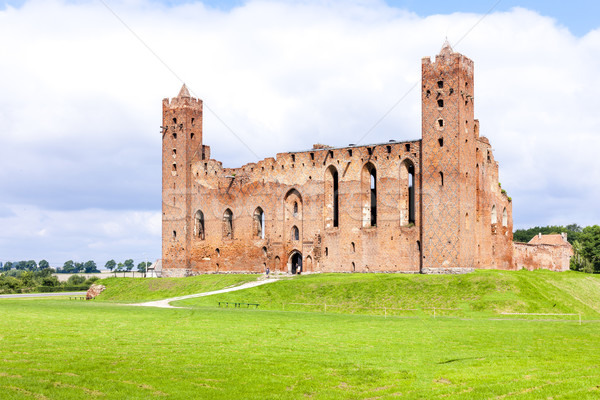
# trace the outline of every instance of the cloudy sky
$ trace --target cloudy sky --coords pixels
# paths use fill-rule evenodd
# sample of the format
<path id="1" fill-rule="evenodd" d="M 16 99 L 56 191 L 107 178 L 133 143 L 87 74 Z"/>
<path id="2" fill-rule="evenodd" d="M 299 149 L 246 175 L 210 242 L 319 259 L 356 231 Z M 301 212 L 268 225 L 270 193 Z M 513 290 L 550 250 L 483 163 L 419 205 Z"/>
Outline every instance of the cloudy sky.
<path id="1" fill-rule="evenodd" d="M 334 145 L 420 139 L 420 59 L 438 53 L 445 38 L 459 51 L 475 61 L 475 114 L 481 125 L 481 134 L 490 138 L 500 167 L 500 181 L 513 199 L 515 228 L 552 224 L 600 224 L 600 95 L 600 41 L 599 4 L 588 1 L 396 1 L 370 0 L 182 2 L 178 1 L 116 0 L 8 0 L 0 3 L 0 261 L 44 258 L 59 267 L 67 260 L 84 261 L 92 259 L 102 266 L 109 259 L 155 260 L 160 257 L 161 209 L 161 99 L 177 95 L 183 81 L 205 104 L 204 143 L 212 147 L 212 156 L 232 168 L 281 152 L 306 149 L 318 142 Z"/>

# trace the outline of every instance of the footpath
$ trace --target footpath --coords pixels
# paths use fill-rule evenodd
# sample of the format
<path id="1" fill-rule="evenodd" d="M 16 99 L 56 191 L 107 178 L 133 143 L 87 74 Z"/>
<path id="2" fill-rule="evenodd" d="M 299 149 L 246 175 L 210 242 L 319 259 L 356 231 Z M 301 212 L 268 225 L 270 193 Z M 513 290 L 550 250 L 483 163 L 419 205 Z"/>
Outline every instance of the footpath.
<path id="1" fill-rule="evenodd" d="M 129 305 L 136 306 L 150 307 L 167 308 L 186 308 L 184 307 L 176 307 L 169 304 L 170 302 L 192 298 L 203 297 L 212 295 L 247 289 L 250 288 L 270 283 L 278 281 L 278 279 L 270 278 L 272 279 L 267 279 L 250 282 L 237 286 L 214 291 L 195 294 L 176 297 L 155 301 L 133 304 Z"/>

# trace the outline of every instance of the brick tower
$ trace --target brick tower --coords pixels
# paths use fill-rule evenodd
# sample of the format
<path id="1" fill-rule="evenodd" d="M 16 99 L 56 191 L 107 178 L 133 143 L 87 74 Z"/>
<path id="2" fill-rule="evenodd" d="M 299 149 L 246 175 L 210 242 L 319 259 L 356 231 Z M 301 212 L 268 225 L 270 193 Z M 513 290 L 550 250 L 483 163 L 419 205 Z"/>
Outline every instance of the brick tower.
<path id="1" fill-rule="evenodd" d="M 191 205 L 192 201 L 192 181 L 191 166 L 194 161 L 203 159 L 205 149 L 202 143 L 202 101 L 191 97 L 185 83 L 176 98 L 163 100 L 162 147 L 162 251 L 163 265 L 169 268 L 189 269 L 190 250 L 193 226 Z"/>
<path id="2" fill-rule="evenodd" d="M 422 272 L 432 272 L 439 269 L 470 268 L 474 266 L 475 231 L 476 181 L 475 129 L 473 95 L 473 62 L 462 54 L 454 52 L 447 41 L 433 62 L 427 57 L 422 60 L 422 213 Z"/>

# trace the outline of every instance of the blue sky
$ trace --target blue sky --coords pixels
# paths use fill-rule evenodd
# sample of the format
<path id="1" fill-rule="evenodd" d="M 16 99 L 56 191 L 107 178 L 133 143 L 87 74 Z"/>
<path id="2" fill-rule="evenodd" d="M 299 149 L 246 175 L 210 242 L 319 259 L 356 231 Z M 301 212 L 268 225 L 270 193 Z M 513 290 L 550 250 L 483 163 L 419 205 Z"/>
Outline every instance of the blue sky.
<path id="1" fill-rule="evenodd" d="M 161 99 L 177 95 L 183 80 L 210 110 L 205 110 L 204 143 L 211 146 L 213 156 L 232 168 L 286 151 L 306 149 L 319 142 L 338 146 L 357 141 L 397 102 L 391 113 L 366 136 L 365 143 L 420 138 L 420 93 L 409 90 L 420 80 L 420 58 L 437 54 L 446 36 L 457 50 L 475 60 L 475 114 L 480 121 L 482 134 L 490 138 L 499 164 L 501 184 L 513 198 L 515 227 L 574 223 L 599 224 L 600 169 L 594 161 L 600 144 L 599 101 L 594 90 L 600 86 L 600 29 L 595 17 L 600 15 L 600 5 L 590 2 L 500 1 L 489 15 L 483 16 L 496 2 L 438 1 L 309 1 L 157 2 L 146 0 L 107 2 L 112 12 L 97 1 L 35 0 L 3 3 L 0 12 L 0 124 L 0 261 L 47 258 L 56 267 L 70 259 L 77 261 L 135 258 L 136 262 L 160 258 L 160 137 Z M 218 120 L 224 120 L 241 140 L 236 139 Z"/>

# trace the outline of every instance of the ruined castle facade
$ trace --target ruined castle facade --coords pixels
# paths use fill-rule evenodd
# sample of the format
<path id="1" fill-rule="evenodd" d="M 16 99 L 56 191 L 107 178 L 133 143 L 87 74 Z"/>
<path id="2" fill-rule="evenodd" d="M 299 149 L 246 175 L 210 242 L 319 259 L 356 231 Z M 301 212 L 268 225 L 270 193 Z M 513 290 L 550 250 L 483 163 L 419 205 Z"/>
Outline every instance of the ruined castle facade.
<path id="1" fill-rule="evenodd" d="M 459 272 L 480 268 L 514 269 L 512 234 L 512 202 L 498 184 L 498 165 L 493 156 L 490 141 L 479 134 L 479 122 L 474 117 L 474 80 L 473 61 L 457 53 L 446 43 L 433 62 L 428 58 L 422 59 L 422 132 L 419 140 L 336 147 L 317 145 L 308 151 L 288 152 L 234 169 L 222 168 L 222 163 L 210 158 L 210 148 L 202 143 L 202 101 L 191 97 L 185 85 L 176 98 L 163 100 L 163 136 L 162 159 L 163 211 L 162 252 L 163 276 L 179 276 L 219 272 L 264 272 L 267 267 L 272 271 L 290 272 L 399 272 L 416 273 Z"/>

